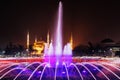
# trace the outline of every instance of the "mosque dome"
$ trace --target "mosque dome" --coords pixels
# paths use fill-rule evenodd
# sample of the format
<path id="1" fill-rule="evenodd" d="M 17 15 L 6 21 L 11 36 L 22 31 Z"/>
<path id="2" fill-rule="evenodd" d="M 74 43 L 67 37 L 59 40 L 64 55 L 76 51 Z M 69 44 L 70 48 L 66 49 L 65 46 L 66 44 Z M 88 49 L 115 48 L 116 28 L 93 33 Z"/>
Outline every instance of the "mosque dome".
<path id="1" fill-rule="evenodd" d="M 112 39 L 108 38 L 104 39 L 100 42 L 105 44 L 110 43 L 114 43 L 114 41 Z"/>

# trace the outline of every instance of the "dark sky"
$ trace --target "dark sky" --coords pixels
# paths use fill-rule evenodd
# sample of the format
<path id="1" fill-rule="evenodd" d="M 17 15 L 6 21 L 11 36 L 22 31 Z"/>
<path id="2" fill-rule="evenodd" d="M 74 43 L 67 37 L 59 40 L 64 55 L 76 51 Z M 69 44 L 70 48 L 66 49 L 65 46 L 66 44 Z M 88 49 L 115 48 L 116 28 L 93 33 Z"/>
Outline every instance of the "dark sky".
<path id="1" fill-rule="evenodd" d="M 80 44 L 84 44 L 88 42 L 89 41 L 94 42 L 98 42 L 105 38 L 110 38 L 116 41 L 120 41 L 120 36 L 119 38 L 120 32 L 120 2 L 112 1 L 109 0 L 109 2 L 99 1 L 89 1 L 89 2 L 81 0 L 63 0 L 63 37 L 64 43 L 68 42 L 69 40 L 70 34 L 72 31 L 74 42 L 74 46 L 78 45 L 80 42 Z M 10 1 L 0 0 L 0 46 L 2 47 L 6 45 L 10 41 L 17 44 L 21 44 L 25 45 L 26 41 L 26 34 L 29 29 L 30 35 L 30 40 L 32 44 L 36 35 L 40 41 L 41 37 L 44 40 L 46 40 L 47 31 L 49 30 L 50 34 L 52 35 L 54 32 L 55 23 L 57 18 L 57 14 L 58 4 L 59 0 L 36 0 L 30 1 L 32 0 L 24 1 L 19 0 L 13 1 L 12 0 Z"/>

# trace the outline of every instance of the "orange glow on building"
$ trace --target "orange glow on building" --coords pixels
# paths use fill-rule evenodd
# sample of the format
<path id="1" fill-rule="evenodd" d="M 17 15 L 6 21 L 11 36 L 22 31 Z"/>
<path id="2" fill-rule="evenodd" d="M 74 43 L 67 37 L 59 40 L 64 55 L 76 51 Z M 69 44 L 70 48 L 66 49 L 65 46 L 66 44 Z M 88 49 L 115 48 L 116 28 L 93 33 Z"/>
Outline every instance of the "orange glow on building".
<path id="1" fill-rule="evenodd" d="M 33 49 L 36 51 L 31 54 L 33 55 L 37 55 L 42 56 L 43 55 L 42 51 L 44 50 L 45 42 L 43 41 L 35 41 L 33 47 Z"/>
<path id="2" fill-rule="evenodd" d="M 49 31 L 47 34 L 47 42 L 40 40 L 42 41 L 37 41 L 37 37 L 35 37 L 35 41 L 33 45 L 33 49 L 35 50 L 32 54 L 32 55 L 36 55 L 41 56 L 43 55 L 43 52 L 46 42 L 49 47 L 50 42 L 49 39 L 50 41 Z"/>
<path id="3" fill-rule="evenodd" d="M 73 38 L 71 33 L 70 40 L 71 49 L 73 49 Z"/>
<path id="4" fill-rule="evenodd" d="M 29 31 L 27 34 L 27 51 L 29 51 Z"/>

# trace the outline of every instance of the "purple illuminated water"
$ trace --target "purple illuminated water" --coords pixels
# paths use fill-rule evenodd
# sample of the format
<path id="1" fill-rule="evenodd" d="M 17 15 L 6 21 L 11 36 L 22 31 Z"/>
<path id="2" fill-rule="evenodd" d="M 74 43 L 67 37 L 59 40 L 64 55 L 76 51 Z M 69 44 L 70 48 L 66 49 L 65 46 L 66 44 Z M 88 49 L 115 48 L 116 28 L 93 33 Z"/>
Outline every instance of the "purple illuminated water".
<path id="1" fill-rule="evenodd" d="M 61 56 L 62 56 L 62 3 L 60 1 L 59 3 L 58 16 L 57 27 L 56 31 L 55 44 L 55 53 L 56 57 Z"/>
<path id="2" fill-rule="evenodd" d="M 42 63 L 38 62 L 28 63 L 29 62 L 25 63 L 26 62 L 22 63 L 13 63 L 5 64 L 3 63 L 5 62 L 1 63 L 0 70 L 0 80 L 120 80 L 120 67 L 117 65 L 112 64 L 103 62 L 97 63 L 99 62 L 87 62 L 75 63 L 71 63 L 67 66 L 66 62 L 61 65 L 56 65 L 56 67 L 53 67 L 49 66 L 49 63 Z"/>
<path id="3" fill-rule="evenodd" d="M 53 65 L 56 64 L 62 64 L 63 62 L 67 63 L 67 64 L 71 62 L 72 52 L 69 42 L 68 44 L 64 46 L 64 50 L 61 49 L 63 49 L 62 46 L 62 2 L 59 2 L 58 15 L 57 24 L 56 28 L 57 27 L 55 32 L 57 32 L 53 34 L 55 34 L 55 42 L 54 40 L 55 45 L 53 47 L 53 43 L 50 43 L 50 45 L 45 45 L 45 52 L 44 50 L 45 56 L 46 58 L 44 59 L 46 59 L 45 62 L 48 62 Z"/>

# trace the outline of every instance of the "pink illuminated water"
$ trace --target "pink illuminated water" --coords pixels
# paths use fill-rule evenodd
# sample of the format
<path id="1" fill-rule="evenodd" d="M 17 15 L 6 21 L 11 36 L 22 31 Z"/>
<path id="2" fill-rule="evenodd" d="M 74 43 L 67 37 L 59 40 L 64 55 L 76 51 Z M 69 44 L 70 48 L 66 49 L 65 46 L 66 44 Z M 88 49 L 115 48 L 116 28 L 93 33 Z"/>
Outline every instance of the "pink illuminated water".
<path id="1" fill-rule="evenodd" d="M 62 2 L 59 2 L 58 13 L 57 23 L 56 30 L 54 34 L 55 34 L 55 41 L 52 41 L 56 44 L 53 46 L 53 43 L 50 43 L 50 45 L 46 45 L 45 48 L 44 52 L 45 54 L 45 62 L 49 62 L 51 64 L 60 64 L 64 62 L 66 63 L 70 63 L 71 62 L 72 52 L 69 42 L 68 44 L 64 46 L 64 50 L 63 51 L 62 44 Z"/>
<path id="2" fill-rule="evenodd" d="M 59 3 L 58 16 L 57 27 L 56 31 L 55 44 L 55 52 L 56 56 L 62 56 L 62 3 L 60 1 Z"/>

